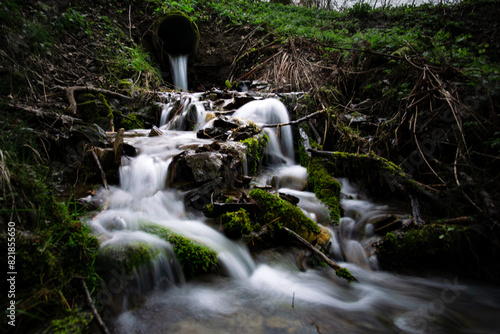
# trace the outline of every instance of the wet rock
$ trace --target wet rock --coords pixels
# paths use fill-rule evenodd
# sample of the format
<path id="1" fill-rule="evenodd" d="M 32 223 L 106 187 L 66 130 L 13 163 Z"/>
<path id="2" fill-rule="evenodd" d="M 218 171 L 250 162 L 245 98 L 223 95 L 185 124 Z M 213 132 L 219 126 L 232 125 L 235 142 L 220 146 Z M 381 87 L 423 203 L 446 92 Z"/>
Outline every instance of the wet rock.
<path id="1" fill-rule="evenodd" d="M 129 144 L 125 143 L 124 142 L 123 147 L 122 155 L 129 157 L 136 157 L 138 153 L 136 148 Z"/>
<path id="2" fill-rule="evenodd" d="M 389 232 L 397 230 L 402 228 L 403 224 L 402 220 L 398 217 L 391 214 L 387 214 L 375 218 L 368 222 L 374 225 L 375 233 L 379 235 L 384 235 Z"/>
<path id="3" fill-rule="evenodd" d="M 151 137 L 155 137 L 160 136 L 164 133 L 158 128 L 159 127 L 153 126 L 148 136 Z"/>
<path id="4" fill-rule="evenodd" d="M 174 157 L 169 169 L 169 185 L 173 187 L 185 187 L 194 186 L 216 179 L 221 171 L 223 165 L 223 157 L 221 154 L 214 152 L 202 152 L 186 151 Z"/>
<path id="5" fill-rule="evenodd" d="M 234 133 L 239 133 L 244 132 L 245 127 L 249 124 L 249 122 L 226 116 L 221 115 L 214 118 L 209 122 L 201 129 L 197 133 L 197 138 L 208 138 L 220 140 L 227 140 Z M 248 134 L 247 138 L 252 135 L 253 134 Z"/>

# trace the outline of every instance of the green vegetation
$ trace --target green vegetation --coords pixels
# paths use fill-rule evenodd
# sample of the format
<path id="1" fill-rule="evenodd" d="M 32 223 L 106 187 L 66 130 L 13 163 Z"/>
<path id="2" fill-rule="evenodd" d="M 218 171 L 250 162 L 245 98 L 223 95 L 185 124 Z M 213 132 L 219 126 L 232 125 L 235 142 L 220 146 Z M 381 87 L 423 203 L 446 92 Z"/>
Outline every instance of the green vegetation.
<path id="1" fill-rule="evenodd" d="M 498 250 L 487 236 L 478 233 L 470 228 L 458 225 L 428 224 L 418 228 L 412 228 L 402 232 L 388 233 L 383 240 L 377 244 L 379 261 L 383 268 L 391 269 L 417 271 L 430 268 L 440 271 L 450 270 L 465 275 L 481 276 L 490 279 L 497 279 L 498 269 L 494 264 L 498 256 Z"/>
<path id="2" fill-rule="evenodd" d="M 99 246 L 98 241 L 92 236 L 89 228 L 79 222 L 76 218 L 82 213 L 71 199 L 64 203 L 59 202 L 53 195 L 56 191 L 50 182 L 51 173 L 48 168 L 40 166 L 36 161 L 42 157 L 32 154 L 39 148 L 36 138 L 24 122 L 18 119 L 8 127 L 4 127 L 0 153 L 0 218 L 2 228 L 0 230 L 0 243 L 2 251 L 7 254 L 7 246 L 11 247 L 10 237 L 15 237 L 15 270 L 20 274 L 16 276 L 17 323 L 28 328 L 42 328 L 52 319 L 56 327 L 58 322 L 64 322 L 70 312 L 78 320 L 71 325 L 81 329 L 85 326 L 83 318 L 90 320 L 89 314 L 84 315 L 81 311 L 86 308 L 86 301 L 80 293 L 83 279 L 92 292 L 97 286 L 99 278 L 93 265 Z M 2 111 L 2 123 L 10 121 L 8 116 Z M 7 232 L 8 227 L 13 227 L 14 231 Z"/>

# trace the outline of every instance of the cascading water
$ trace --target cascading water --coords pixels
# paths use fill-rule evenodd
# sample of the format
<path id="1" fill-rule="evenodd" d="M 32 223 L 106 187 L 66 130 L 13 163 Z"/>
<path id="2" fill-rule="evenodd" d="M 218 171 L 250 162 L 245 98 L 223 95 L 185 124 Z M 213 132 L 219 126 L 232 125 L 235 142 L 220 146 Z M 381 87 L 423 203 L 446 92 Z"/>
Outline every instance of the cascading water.
<path id="1" fill-rule="evenodd" d="M 169 55 L 169 61 L 175 88 L 179 90 L 187 91 L 188 89 L 187 69 L 188 59 L 188 55 Z"/>
<path id="2" fill-rule="evenodd" d="M 233 117 L 249 119 L 259 125 L 272 124 L 284 124 L 289 122 L 289 117 L 287 109 L 279 100 L 271 98 L 262 100 L 253 101 L 244 105 L 233 114 Z M 267 153 L 270 161 L 276 163 L 284 162 L 292 165 L 294 158 L 292 132 L 290 126 L 272 128 L 263 128 L 269 137 L 269 141 Z"/>
<path id="3" fill-rule="evenodd" d="M 194 103 L 196 107 L 196 125 L 188 130 L 199 129 L 205 124 L 204 111 L 197 95 L 185 95 L 173 107 L 174 98 L 164 102 L 163 134 L 156 137 L 129 137 L 127 142 L 137 148 L 139 155 L 134 158 L 122 158 L 119 187 L 110 187 L 109 192 L 102 190 L 98 196 L 109 199 L 109 208 L 90 222 L 102 242 L 103 247 L 117 243 L 128 244 L 147 240 L 150 245 L 161 249 L 166 260 L 160 260 L 154 275 L 156 281 L 160 272 L 169 283 L 167 289 L 145 294 L 145 302 L 136 309 L 128 308 L 126 302 L 120 315 L 110 320 L 116 333 L 420 333 L 495 333 L 500 326 L 500 320 L 491 312 L 500 308 L 500 289 L 462 281 L 455 278 L 421 278 L 398 275 L 377 271 L 376 259 L 366 251 L 367 239 L 373 236 L 370 230 L 367 216 L 387 211 L 390 207 L 376 205 L 360 197 L 355 189 L 344 179 L 342 205 L 346 214 L 337 230 L 330 227 L 333 241 L 331 250 L 339 264 L 346 267 L 360 282 L 349 284 L 338 278 L 330 268 L 311 268 L 301 271 L 296 264 L 303 251 L 292 248 L 280 248 L 261 252 L 252 257 L 246 248 L 239 243 L 230 240 L 205 222 L 203 217 L 185 210 L 182 192 L 166 187 L 167 171 L 173 157 L 188 147 L 210 143 L 208 139 L 197 139 L 194 131 L 180 131 Z M 298 206 L 310 217 L 319 223 L 327 222 L 328 209 L 311 193 L 304 191 L 308 176 L 305 168 L 294 164 L 291 130 L 289 126 L 282 126 L 278 137 L 274 129 L 266 129 L 272 143 L 267 153 L 280 159 L 267 159 L 273 162 L 255 182 L 266 182 L 274 177 L 278 190 L 300 198 Z M 141 231 L 140 226 L 153 222 L 196 241 L 216 251 L 227 277 L 217 276 L 204 280 L 185 281 L 175 277 L 179 266 L 172 257 L 168 243 Z M 235 112 L 234 116 L 249 119 L 261 124 L 288 123 L 286 108 L 277 100 L 269 99 L 250 103 Z"/>

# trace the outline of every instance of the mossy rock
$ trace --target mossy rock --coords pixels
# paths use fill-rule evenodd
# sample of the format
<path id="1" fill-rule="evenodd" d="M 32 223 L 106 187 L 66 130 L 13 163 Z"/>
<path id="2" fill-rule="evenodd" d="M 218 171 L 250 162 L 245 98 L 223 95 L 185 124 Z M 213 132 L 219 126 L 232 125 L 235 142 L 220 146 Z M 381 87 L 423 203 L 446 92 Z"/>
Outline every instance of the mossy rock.
<path id="1" fill-rule="evenodd" d="M 301 236 L 312 244 L 316 243 L 317 239 L 321 236 L 322 232 L 318 225 L 304 214 L 300 209 L 289 202 L 282 199 L 278 196 L 261 189 L 254 189 L 248 194 L 257 204 L 260 210 L 258 210 L 257 217 L 258 222 L 262 225 L 267 225 L 278 229 L 282 226 L 285 226 Z"/>
<path id="2" fill-rule="evenodd" d="M 99 117 L 99 107 L 96 101 L 94 100 L 87 100 L 89 101 L 82 102 L 77 105 L 77 109 L 79 114 L 81 118 L 89 121 L 89 122 L 93 121 Z"/>
<path id="3" fill-rule="evenodd" d="M 187 279 L 190 279 L 200 275 L 212 273 L 217 271 L 218 262 L 217 253 L 214 251 L 194 241 L 175 233 L 172 231 L 166 228 L 156 224 L 144 224 L 139 228 L 143 231 L 157 236 L 173 245 L 174 251 Z"/>
<path id="4" fill-rule="evenodd" d="M 253 175 L 257 174 L 262 164 L 263 159 L 265 155 L 266 148 L 269 141 L 269 137 L 263 132 L 261 132 L 255 136 L 239 141 L 247 145 L 247 160 L 248 172 Z"/>
<path id="5" fill-rule="evenodd" d="M 113 244 L 102 247 L 99 252 L 96 262 L 96 266 L 100 275 L 107 278 L 111 277 L 113 270 L 119 273 L 123 273 L 128 275 L 144 267 L 149 266 L 154 259 L 159 255 L 161 250 L 158 248 L 154 248 L 142 241 L 137 241 L 124 244 Z"/>
<path id="6" fill-rule="evenodd" d="M 242 209 L 234 212 L 228 212 L 220 216 L 221 223 L 224 227 L 224 233 L 229 237 L 235 239 L 241 238 L 244 235 L 248 235 L 253 232 L 260 230 L 261 226 L 251 220 L 249 215 L 246 210 Z"/>

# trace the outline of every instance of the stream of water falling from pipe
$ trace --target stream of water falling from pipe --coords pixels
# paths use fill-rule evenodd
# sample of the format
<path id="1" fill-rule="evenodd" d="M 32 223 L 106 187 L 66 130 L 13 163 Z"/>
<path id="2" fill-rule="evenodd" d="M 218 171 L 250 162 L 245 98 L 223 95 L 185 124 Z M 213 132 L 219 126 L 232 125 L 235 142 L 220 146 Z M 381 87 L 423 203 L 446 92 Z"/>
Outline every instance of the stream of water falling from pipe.
<path id="1" fill-rule="evenodd" d="M 104 247 L 109 244 L 144 240 L 165 250 L 168 258 L 169 244 L 139 230 L 142 223 L 153 222 L 199 242 L 216 251 L 227 276 L 206 277 L 187 282 L 181 279 L 169 285 L 169 289 L 144 289 L 144 303 L 131 309 L 130 303 L 123 303 L 120 312 L 108 321 L 117 333 L 367 333 L 499 333 L 500 288 L 449 277 L 428 278 L 399 275 L 377 270 L 376 257 L 366 253 L 367 240 L 373 235 L 368 227 L 366 216 L 392 211 L 390 205 L 373 203 L 359 195 L 359 191 L 346 180 L 341 180 L 344 197 L 341 203 L 346 213 L 338 230 L 331 230 L 332 240 L 331 254 L 360 281 L 350 284 L 338 278 L 330 268 L 298 268 L 297 257 L 302 252 L 294 248 L 275 248 L 252 255 L 242 243 L 230 240 L 210 225 L 202 215 L 185 210 L 182 192 L 166 187 L 166 173 L 173 156 L 192 146 L 210 143 L 208 139 L 198 139 L 193 131 L 180 131 L 177 127 L 183 127 L 182 117 L 196 118 L 196 128 L 202 128 L 205 123 L 205 112 L 199 95 L 181 95 L 180 102 L 168 97 L 163 105 L 165 113 L 172 113 L 172 103 L 183 104 L 185 110 L 192 110 L 172 123 L 173 115 L 163 117 L 162 136 L 146 137 L 147 130 L 132 131 L 126 141 L 138 149 L 139 155 L 134 158 L 123 158 L 120 170 L 120 185 L 109 188 L 109 209 L 103 212 L 91 222 Z M 316 222 L 325 224 L 328 212 L 325 206 L 315 198 L 314 194 L 303 190 L 308 177 L 305 168 L 295 164 L 287 143 L 292 143 L 291 133 L 282 128 L 281 137 L 271 135 L 268 155 L 282 157 L 266 168 L 254 179 L 254 183 L 264 185 L 275 175 L 280 191 L 299 197 L 299 207 Z M 260 123 L 287 123 L 288 115 L 280 102 L 272 99 L 248 103 L 234 114 Z M 178 272 L 171 259 L 158 264 L 171 267 L 157 272 Z"/>
<path id="2" fill-rule="evenodd" d="M 169 55 L 169 61 L 175 88 L 178 90 L 186 91 L 188 90 L 187 67 L 188 59 L 188 55 Z"/>

